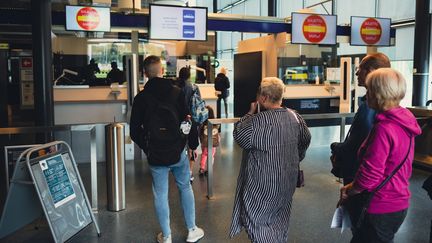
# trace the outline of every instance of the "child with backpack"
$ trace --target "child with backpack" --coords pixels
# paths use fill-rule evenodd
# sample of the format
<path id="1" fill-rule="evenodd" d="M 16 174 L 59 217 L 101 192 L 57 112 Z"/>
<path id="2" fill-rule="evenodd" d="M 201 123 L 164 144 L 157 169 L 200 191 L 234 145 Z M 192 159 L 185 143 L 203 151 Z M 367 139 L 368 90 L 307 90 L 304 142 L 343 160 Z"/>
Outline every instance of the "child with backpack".
<path id="1" fill-rule="evenodd" d="M 196 151 L 195 151 L 199 144 L 199 140 L 198 135 L 199 125 L 203 123 L 207 118 L 207 111 L 205 107 L 205 102 L 202 100 L 199 89 L 198 87 L 190 82 L 190 68 L 186 67 L 180 68 L 178 79 L 173 82 L 174 85 L 179 87 L 184 92 L 185 98 L 185 103 L 187 107 L 188 113 L 190 115 L 192 124 L 188 138 L 187 149 L 190 167 L 190 181 L 192 182 L 194 178 L 192 170 L 196 156 Z"/>
<path id="2" fill-rule="evenodd" d="M 200 140 L 202 152 L 200 164 L 199 175 L 202 176 L 207 174 L 207 169 L 208 147 L 208 129 L 207 125 L 208 123 L 208 119 L 211 119 L 215 118 L 214 112 L 212 108 L 210 106 L 206 106 L 206 107 L 208 111 L 208 118 L 202 125 L 200 131 Z M 217 125 L 213 126 L 211 137 L 212 135 L 212 153 L 213 157 L 212 164 L 213 166 L 215 151 L 216 153 L 216 149 L 219 145 L 220 139 L 219 129 L 219 125 Z"/>

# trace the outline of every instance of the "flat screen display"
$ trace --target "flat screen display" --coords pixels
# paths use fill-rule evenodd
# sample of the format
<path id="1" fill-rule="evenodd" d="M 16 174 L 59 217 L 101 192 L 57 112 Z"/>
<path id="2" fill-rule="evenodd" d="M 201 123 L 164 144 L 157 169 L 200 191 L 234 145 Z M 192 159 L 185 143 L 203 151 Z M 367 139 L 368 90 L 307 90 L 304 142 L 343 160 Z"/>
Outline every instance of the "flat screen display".
<path id="1" fill-rule="evenodd" d="M 65 12 L 66 14 L 66 30 L 81 31 L 92 31 L 109 32 L 111 27 L 110 20 L 110 8 L 106 7 L 79 6 L 66 6 Z"/>
<path id="2" fill-rule="evenodd" d="M 207 8 L 170 6 L 166 5 L 158 5 L 150 4 L 150 20 L 149 35 L 150 39 L 169 40 L 184 40 L 207 41 Z"/>
<path id="3" fill-rule="evenodd" d="M 332 45 L 336 44 L 336 37 L 337 15 L 322 15 L 314 14 L 296 13 L 292 13 L 292 22 L 291 43 L 296 44 L 325 44 Z"/>
<path id="4" fill-rule="evenodd" d="M 351 45 L 366 46 L 390 46 L 390 33 L 391 19 L 389 18 L 360 17 L 352 16 L 351 19 L 351 34 L 350 43 Z"/>

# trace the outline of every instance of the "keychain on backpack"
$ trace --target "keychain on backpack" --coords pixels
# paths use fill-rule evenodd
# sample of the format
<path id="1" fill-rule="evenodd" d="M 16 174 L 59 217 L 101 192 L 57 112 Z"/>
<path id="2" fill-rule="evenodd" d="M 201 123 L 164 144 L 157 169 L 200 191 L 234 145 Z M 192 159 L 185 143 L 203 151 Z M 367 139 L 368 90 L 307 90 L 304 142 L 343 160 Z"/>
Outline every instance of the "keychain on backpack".
<path id="1" fill-rule="evenodd" d="M 189 115 L 188 114 L 185 120 L 181 122 L 180 129 L 180 130 L 184 135 L 188 135 L 190 132 L 192 124 L 191 120 L 191 116 Z"/>

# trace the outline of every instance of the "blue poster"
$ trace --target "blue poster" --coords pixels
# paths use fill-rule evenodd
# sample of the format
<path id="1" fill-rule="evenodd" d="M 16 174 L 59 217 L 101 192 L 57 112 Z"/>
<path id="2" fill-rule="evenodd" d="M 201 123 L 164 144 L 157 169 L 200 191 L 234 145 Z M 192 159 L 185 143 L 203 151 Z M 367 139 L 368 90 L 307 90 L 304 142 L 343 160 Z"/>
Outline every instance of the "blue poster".
<path id="1" fill-rule="evenodd" d="M 62 155 L 57 155 L 57 156 L 50 158 L 46 160 L 41 160 L 39 163 L 43 173 L 46 181 L 53 201 L 56 208 L 62 205 L 76 197 L 75 193 L 62 157 Z"/>

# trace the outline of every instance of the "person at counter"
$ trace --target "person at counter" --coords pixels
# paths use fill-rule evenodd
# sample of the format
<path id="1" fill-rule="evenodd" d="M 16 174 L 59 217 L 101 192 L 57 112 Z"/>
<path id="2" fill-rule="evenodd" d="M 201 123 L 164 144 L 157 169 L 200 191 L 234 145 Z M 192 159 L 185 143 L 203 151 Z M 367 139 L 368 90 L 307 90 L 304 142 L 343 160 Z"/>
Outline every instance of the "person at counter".
<path id="1" fill-rule="evenodd" d="M 111 71 L 108 73 L 107 78 L 107 84 L 115 83 L 116 82 L 120 84 L 123 84 L 125 81 L 125 77 L 124 72 L 119 69 L 118 68 L 117 62 L 111 62 Z"/>
<path id="2" fill-rule="evenodd" d="M 357 155 L 357 151 L 359 150 L 360 146 L 369 133 L 375 120 L 376 111 L 369 107 L 366 102 L 366 98 L 365 96 L 361 98 L 359 107 L 353 119 L 352 124 L 344 142 L 340 143 L 336 142 L 331 144 L 331 148 L 332 154 L 331 159 L 333 166 L 332 173 L 336 176 L 342 178 L 344 185 L 352 182 L 359 166 L 359 161 Z M 355 74 L 358 78 L 358 85 L 365 87 L 366 78 L 368 74 L 377 69 L 390 67 L 390 62 L 388 57 L 381 53 L 373 53 L 375 54 L 370 54 L 363 58 Z"/>
<path id="3" fill-rule="evenodd" d="M 99 69 L 98 65 L 93 58 L 92 58 L 87 66 L 84 67 L 81 75 L 84 80 L 84 84 L 92 84 L 96 83 L 96 79 L 97 79 L 95 74 L 98 73 L 100 73 L 100 69 Z"/>
<path id="4" fill-rule="evenodd" d="M 227 72 L 225 68 L 223 66 L 220 70 L 220 72 L 217 76 L 215 80 L 214 86 L 217 93 L 217 98 L 218 96 L 217 103 L 217 118 L 221 118 L 221 100 L 223 99 L 224 103 L 225 113 L 225 117 L 228 118 L 228 114 L 227 99 L 229 95 L 230 82 L 229 81 L 228 77 L 226 76 Z"/>

